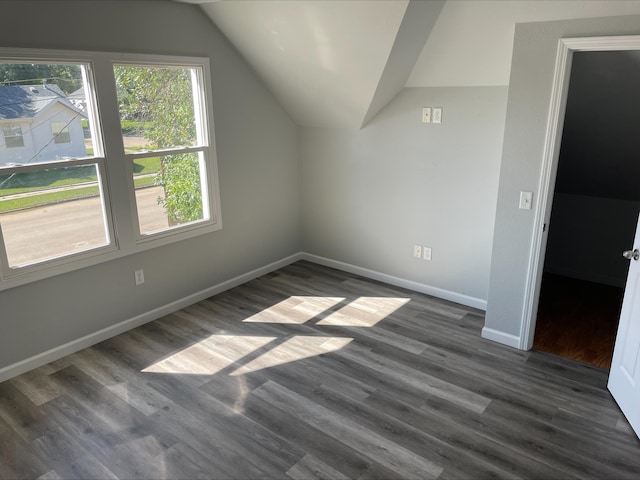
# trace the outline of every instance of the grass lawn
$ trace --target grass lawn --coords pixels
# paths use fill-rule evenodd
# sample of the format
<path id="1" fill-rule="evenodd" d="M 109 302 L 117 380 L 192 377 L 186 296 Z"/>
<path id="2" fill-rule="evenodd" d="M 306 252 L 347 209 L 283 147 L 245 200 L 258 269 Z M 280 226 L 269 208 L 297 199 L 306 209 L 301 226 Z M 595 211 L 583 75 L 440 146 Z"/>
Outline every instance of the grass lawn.
<path id="1" fill-rule="evenodd" d="M 81 183 L 96 181 L 96 171 L 94 166 L 80 166 L 82 167 L 58 168 L 35 172 L 21 173 L 12 176 L 8 175 L 4 175 L 0 176 L 0 196 L 53 188 Z"/>
<path id="2" fill-rule="evenodd" d="M 144 131 L 149 129 L 153 126 L 153 122 L 143 122 L 133 121 L 121 120 L 122 133 L 126 135 L 143 135 Z"/>
<path id="3" fill-rule="evenodd" d="M 0 213 L 20 209 L 56 203 L 66 200 L 84 198 L 98 195 L 99 190 L 97 186 L 91 186 L 70 190 L 66 190 L 50 193 L 29 196 L 16 199 L 4 200 L 0 200 Z"/>
<path id="4" fill-rule="evenodd" d="M 99 195 L 99 190 L 97 186 L 89 186 L 85 187 L 47 193 L 43 193 L 15 199 L 3 200 L 0 197 L 0 213 L 10 212 L 9 211 L 51 204 L 58 203 L 64 201 L 73 200 L 95 196 Z M 134 179 L 135 189 L 154 185 L 153 177 L 145 177 L 143 178 Z"/>
<path id="5" fill-rule="evenodd" d="M 0 213 L 8 211 L 92 196 L 98 195 L 98 187 L 94 185 L 66 190 L 51 192 L 46 191 L 54 188 L 91 182 L 95 182 L 97 178 L 94 166 L 63 167 L 33 172 L 17 174 L 13 176 L 5 175 L 0 176 Z M 133 166 L 135 187 L 139 188 L 154 185 L 154 176 L 143 176 L 156 173 L 160 168 L 160 157 L 137 159 Z M 43 191 L 37 194 L 9 200 L 1 200 L 2 196 L 21 193 Z"/>
<path id="6" fill-rule="evenodd" d="M 133 167 L 134 176 L 138 175 L 142 175 L 151 173 L 155 173 L 159 171 L 161 167 L 160 161 L 160 157 L 150 157 L 148 158 L 140 158 L 134 162 Z"/>

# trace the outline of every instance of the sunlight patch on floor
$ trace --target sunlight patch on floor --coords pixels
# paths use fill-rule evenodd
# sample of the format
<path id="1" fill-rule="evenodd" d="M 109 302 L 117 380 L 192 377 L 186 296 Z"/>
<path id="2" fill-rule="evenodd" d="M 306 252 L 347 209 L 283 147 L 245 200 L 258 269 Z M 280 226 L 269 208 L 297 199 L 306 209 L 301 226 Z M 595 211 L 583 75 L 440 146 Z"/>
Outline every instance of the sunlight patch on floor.
<path id="1" fill-rule="evenodd" d="M 320 325 L 347 326 L 358 327 L 372 327 L 409 302 L 411 298 L 373 297 L 360 297 L 315 324 Z"/>
<path id="2" fill-rule="evenodd" d="M 235 376 L 242 375 L 264 369 L 296 361 L 339 350 L 348 345 L 354 338 L 342 337 L 308 336 L 295 336 L 276 346 L 267 352 L 234 371 L 230 375 Z"/>
<path id="3" fill-rule="evenodd" d="M 141 370 L 146 373 L 162 373 L 204 375 L 213 375 L 260 348 L 277 339 L 277 337 L 220 335 L 213 335 Z"/>
<path id="4" fill-rule="evenodd" d="M 226 369 L 233 370 L 230 376 L 238 376 L 268 368 L 340 350 L 349 344 L 354 338 L 336 336 L 314 335 L 309 336 L 299 335 L 291 336 L 284 332 L 281 336 L 212 335 L 162 359 L 146 368 L 142 372 L 196 375 L 214 375 Z M 300 325 L 315 319 L 315 326 L 363 327 L 368 328 L 373 327 L 409 302 L 411 298 L 393 297 L 360 297 L 348 302 L 345 297 L 307 296 L 292 296 L 245 319 L 237 325 L 244 325 L 243 330 L 254 328 L 247 325 L 252 323 L 259 324 L 263 323 Z"/>
<path id="5" fill-rule="evenodd" d="M 345 300 L 343 297 L 305 296 L 292 296 L 287 299 L 271 307 L 265 309 L 243 320 L 243 322 L 254 323 L 303 324 L 319 315 Z"/>

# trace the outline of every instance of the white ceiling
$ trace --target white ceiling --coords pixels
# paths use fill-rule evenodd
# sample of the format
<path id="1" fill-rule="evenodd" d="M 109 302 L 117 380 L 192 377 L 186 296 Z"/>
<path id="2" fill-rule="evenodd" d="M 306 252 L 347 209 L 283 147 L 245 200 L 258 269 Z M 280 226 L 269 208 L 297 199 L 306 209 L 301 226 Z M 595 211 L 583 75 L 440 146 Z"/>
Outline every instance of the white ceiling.
<path id="1" fill-rule="evenodd" d="M 591 17 L 640 14 L 640 0 L 447 0 L 441 9 L 442 0 L 412 0 L 410 8 L 408 0 L 176 0 L 188 3 L 197 3 L 243 55 L 295 121 L 301 126 L 342 127 L 360 128 L 404 87 L 508 85 L 515 23 Z M 422 22 L 424 29 L 416 29 L 416 22 Z M 407 69 L 409 60 L 413 68 Z"/>

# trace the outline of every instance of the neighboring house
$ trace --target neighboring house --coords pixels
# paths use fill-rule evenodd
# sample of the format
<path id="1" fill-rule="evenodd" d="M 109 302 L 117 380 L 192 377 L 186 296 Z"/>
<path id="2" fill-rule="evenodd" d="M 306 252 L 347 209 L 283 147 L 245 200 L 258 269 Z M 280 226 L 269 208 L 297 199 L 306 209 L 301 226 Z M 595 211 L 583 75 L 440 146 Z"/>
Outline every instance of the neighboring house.
<path id="1" fill-rule="evenodd" d="M 60 158 L 80 157 L 86 155 L 82 122 L 85 114 L 70 102 L 61 89 L 55 84 L 36 85 L 0 86 L 0 167 L 15 164 L 37 163 L 39 161 Z"/>
<path id="2" fill-rule="evenodd" d="M 84 112 L 86 111 L 86 100 L 83 86 L 68 95 L 67 98 L 76 108 Z"/>

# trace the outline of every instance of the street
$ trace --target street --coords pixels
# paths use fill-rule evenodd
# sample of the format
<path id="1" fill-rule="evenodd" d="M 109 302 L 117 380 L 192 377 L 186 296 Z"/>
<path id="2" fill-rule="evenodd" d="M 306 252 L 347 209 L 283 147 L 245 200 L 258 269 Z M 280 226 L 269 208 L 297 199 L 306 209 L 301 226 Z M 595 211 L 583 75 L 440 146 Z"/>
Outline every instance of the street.
<path id="1" fill-rule="evenodd" d="M 76 252 L 106 244 L 107 238 L 100 199 L 96 197 L 71 201 L 18 211 L 0 214 L 0 224 L 5 243 L 10 266 L 14 267 L 36 261 L 57 256 L 64 253 Z M 167 218 L 162 206 L 157 204 L 157 199 L 162 193 L 162 187 L 151 187 L 137 190 L 136 195 L 142 232 L 151 232 L 168 226 Z"/>

